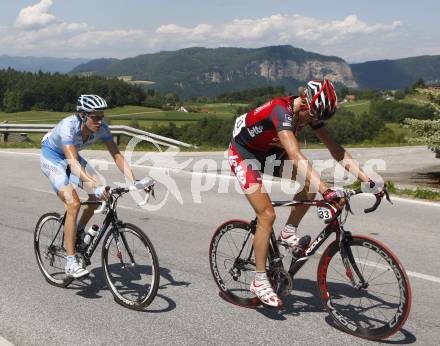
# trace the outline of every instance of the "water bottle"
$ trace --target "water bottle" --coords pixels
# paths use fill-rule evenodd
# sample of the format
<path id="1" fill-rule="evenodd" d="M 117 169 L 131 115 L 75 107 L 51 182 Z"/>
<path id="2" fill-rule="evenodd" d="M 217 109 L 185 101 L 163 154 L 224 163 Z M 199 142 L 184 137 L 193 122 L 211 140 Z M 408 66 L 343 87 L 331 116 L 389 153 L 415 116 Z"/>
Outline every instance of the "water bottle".
<path id="1" fill-rule="evenodd" d="M 87 246 L 90 244 L 92 239 L 97 235 L 99 228 L 99 226 L 95 224 L 91 226 L 86 233 L 85 237 L 84 238 L 84 245 Z"/>

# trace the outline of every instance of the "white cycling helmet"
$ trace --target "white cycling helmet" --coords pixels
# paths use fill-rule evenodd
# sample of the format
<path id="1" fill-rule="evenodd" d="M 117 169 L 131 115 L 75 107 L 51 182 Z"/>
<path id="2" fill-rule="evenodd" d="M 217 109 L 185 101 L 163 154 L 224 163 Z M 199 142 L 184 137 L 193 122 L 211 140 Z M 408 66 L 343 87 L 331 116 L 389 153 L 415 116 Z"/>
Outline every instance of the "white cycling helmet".
<path id="1" fill-rule="evenodd" d="M 104 110 L 108 108 L 108 106 L 105 100 L 101 97 L 97 95 L 81 95 L 78 97 L 77 104 L 77 111 L 80 112 L 85 112 L 87 113 Z"/>

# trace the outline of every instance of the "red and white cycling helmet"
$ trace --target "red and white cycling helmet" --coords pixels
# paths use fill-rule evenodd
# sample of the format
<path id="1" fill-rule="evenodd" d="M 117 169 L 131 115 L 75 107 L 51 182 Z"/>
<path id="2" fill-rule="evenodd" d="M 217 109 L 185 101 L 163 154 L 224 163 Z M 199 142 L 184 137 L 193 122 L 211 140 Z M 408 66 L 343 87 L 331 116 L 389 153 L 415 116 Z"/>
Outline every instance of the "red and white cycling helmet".
<path id="1" fill-rule="evenodd" d="M 330 118 L 336 111 L 337 105 L 337 97 L 335 89 L 331 81 L 324 79 L 322 80 L 312 80 L 307 83 L 307 90 L 306 94 L 311 113 L 319 119 L 317 120 L 326 120 Z"/>

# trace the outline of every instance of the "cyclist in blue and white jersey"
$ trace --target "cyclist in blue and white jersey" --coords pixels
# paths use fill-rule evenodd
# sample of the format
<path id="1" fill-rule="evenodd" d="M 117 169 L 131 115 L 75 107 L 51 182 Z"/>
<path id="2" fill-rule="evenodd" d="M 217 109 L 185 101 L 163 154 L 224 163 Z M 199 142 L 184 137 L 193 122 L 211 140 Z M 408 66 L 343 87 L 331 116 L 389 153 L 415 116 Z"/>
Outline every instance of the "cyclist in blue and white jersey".
<path id="1" fill-rule="evenodd" d="M 104 121 L 104 110 L 108 108 L 106 101 L 102 97 L 95 95 L 81 95 L 77 101 L 77 113 L 65 118 L 56 125 L 54 129 L 44 136 L 42 142 L 40 163 L 43 173 L 49 180 L 54 190 L 65 205 L 67 213 L 64 226 L 67 260 L 65 269 L 66 275 L 78 278 L 88 275 L 88 271 L 79 264 L 75 256 L 75 248 L 77 232 L 83 230 L 97 206 L 89 205 L 85 207 L 78 224 L 77 219 L 80 207 L 80 201 L 75 186 L 83 188 L 89 194 L 89 200 L 107 199 L 108 195 L 99 181 L 96 173 L 83 157 L 79 156 L 79 151 L 99 140 L 105 143 L 107 148 L 119 169 L 131 183 L 135 183 L 136 179 L 130 167 L 114 142 L 108 126 Z"/>

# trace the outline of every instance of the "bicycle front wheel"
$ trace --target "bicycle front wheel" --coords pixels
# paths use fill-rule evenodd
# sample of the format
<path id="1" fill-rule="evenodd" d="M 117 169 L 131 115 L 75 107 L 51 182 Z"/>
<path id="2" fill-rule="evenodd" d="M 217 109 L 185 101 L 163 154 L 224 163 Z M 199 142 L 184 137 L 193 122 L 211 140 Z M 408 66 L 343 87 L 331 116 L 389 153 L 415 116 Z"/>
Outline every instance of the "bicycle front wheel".
<path id="1" fill-rule="evenodd" d="M 65 276 L 66 250 L 64 244 L 64 234 L 63 230 L 62 219 L 58 213 L 46 213 L 38 220 L 34 234 L 34 250 L 38 266 L 48 283 L 58 287 L 65 287 L 73 281 L 73 278 Z"/>
<path id="2" fill-rule="evenodd" d="M 247 307 L 255 307 L 261 303 L 250 291 L 249 288 L 255 274 L 256 267 L 255 260 L 255 255 L 253 248 L 254 230 L 251 230 L 249 223 L 244 221 L 236 220 L 231 220 L 220 226 L 215 232 L 212 238 L 209 250 L 209 255 L 211 271 L 215 281 L 220 290 L 223 297 L 229 301 L 235 304 Z"/>
<path id="3" fill-rule="evenodd" d="M 353 257 L 342 255 L 339 242 L 335 241 L 329 245 L 322 255 L 318 268 L 318 288 L 321 300 L 327 311 L 339 327 L 349 333 L 366 339 L 377 340 L 386 338 L 397 332 L 404 324 L 409 314 L 411 303 L 411 292 L 409 283 L 406 273 L 398 259 L 386 246 L 375 240 L 362 236 L 353 236 L 348 245 Z M 355 267 L 357 268 L 364 280 L 360 279 Z"/>
<path id="4" fill-rule="evenodd" d="M 122 305 L 131 309 L 138 310 L 142 310 L 152 302 L 156 295 L 158 289 L 160 277 L 158 259 L 152 243 L 141 229 L 131 224 L 123 224 L 116 230 L 112 230 L 105 236 L 102 252 L 102 263 L 107 283 L 116 301 Z"/>

